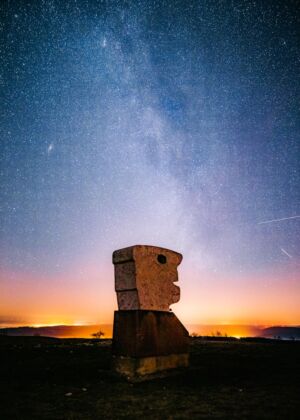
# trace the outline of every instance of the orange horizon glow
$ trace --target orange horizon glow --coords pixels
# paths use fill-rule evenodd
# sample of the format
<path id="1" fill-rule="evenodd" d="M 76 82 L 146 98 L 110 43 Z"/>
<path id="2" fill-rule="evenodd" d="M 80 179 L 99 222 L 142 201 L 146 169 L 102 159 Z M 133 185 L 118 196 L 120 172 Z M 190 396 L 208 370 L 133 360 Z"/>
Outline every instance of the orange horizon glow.
<path id="1" fill-rule="evenodd" d="M 267 273 L 243 274 L 227 276 L 223 274 L 193 270 L 180 270 L 178 284 L 181 289 L 181 301 L 171 308 L 185 325 L 275 326 L 296 326 L 300 324 L 300 309 L 299 300 L 300 292 L 299 271 L 284 267 Z M 114 311 L 117 307 L 114 286 L 114 278 L 113 267 L 109 266 L 103 267 L 96 263 L 87 262 L 70 271 L 50 276 L 12 271 L 0 271 L 0 326 L 54 326 L 59 325 L 82 326 L 112 324 Z"/>
<path id="2" fill-rule="evenodd" d="M 112 338 L 113 325 L 109 324 L 105 325 L 101 324 L 99 325 L 95 324 L 89 325 L 64 325 L 60 324 L 56 325 L 50 324 L 35 325 L 14 325 L 13 328 L 24 327 L 32 327 L 38 329 L 42 327 L 51 329 L 47 332 L 46 330 L 42 335 L 60 338 L 92 338 L 92 334 L 100 330 L 104 333 L 103 338 Z M 246 325 L 231 325 L 186 325 L 190 335 L 217 337 L 217 335 L 237 338 L 261 336 L 263 329 L 271 326 L 262 325 L 258 326 Z M 297 325 L 285 325 L 285 327 L 297 327 Z M 5 328 L 2 325 L 0 328 Z M 277 328 L 278 326 L 272 326 Z M 13 326 L 7 326 L 8 328 Z"/>

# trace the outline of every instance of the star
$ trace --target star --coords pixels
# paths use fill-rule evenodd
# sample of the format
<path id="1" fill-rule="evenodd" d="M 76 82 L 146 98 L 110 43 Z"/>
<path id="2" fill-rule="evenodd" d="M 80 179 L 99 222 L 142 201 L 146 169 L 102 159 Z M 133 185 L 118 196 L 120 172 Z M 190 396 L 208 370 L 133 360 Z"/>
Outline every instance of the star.
<path id="1" fill-rule="evenodd" d="M 54 148 L 54 144 L 52 143 L 50 143 L 47 149 L 47 154 L 50 155 L 50 154 L 53 150 Z"/>

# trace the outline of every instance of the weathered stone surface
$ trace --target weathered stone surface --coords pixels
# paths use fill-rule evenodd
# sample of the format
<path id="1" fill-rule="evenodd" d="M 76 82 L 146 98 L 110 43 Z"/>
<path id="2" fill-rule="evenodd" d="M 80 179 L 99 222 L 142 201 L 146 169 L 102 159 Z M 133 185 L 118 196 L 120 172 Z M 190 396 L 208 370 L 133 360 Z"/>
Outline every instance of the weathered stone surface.
<path id="1" fill-rule="evenodd" d="M 162 311 L 151 311 L 130 310 L 126 311 L 115 311 L 113 337 L 112 351 L 114 355 L 141 358 L 156 356 L 166 356 L 172 354 L 184 354 L 188 353 L 189 341 L 189 336 L 188 332 L 175 315 L 174 313 Z"/>
<path id="2" fill-rule="evenodd" d="M 143 245 L 137 245 L 130 247 L 118 250 L 113 253 L 113 261 L 115 268 L 115 289 L 117 293 L 118 306 L 120 310 L 138 310 L 136 309 L 149 310 L 168 311 L 170 305 L 179 301 L 180 297 L 180 291 L 179 287 L 173 284 L 178 280 L 177 266 L 182 262 L 182 255 L 176 252 L 166 249 L 158 247 Z"/>

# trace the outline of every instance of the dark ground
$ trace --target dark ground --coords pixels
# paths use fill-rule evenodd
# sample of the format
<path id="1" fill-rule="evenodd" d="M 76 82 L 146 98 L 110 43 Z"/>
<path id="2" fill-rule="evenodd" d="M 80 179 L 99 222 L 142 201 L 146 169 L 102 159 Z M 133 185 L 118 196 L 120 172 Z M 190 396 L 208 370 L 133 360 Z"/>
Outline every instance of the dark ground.
<path id="1" fill-rule="evenodd" d="M 219 419 L 282 419 L 286 420 L 300 418 L 300 342 L 274 341 L 208 341 L 197 338 L 191 339 L 191 368 L 176 375 L 147 382 L 131 384 L 117 378 L 110 370 L 110 354 L 111 344 L 110 340 L 56 339 L 37 337 L 0 337 L 0 420 L 13 419 L 85 419 L 122 418 L 133 419 L 137 418 L 168 419 L 192 418 Z"/>

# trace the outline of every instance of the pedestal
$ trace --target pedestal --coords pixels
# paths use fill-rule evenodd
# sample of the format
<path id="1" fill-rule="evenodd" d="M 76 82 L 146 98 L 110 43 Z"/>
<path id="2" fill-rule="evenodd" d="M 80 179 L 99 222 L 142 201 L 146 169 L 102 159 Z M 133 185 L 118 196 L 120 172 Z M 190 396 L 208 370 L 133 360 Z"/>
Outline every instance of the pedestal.
<path id="1" fill-rule="evenodd" d="M 113 359 L 113 365 L 116 372 L 130 379 L 142 377 L 164 371 L 168 371 L 188 366 L 189 360 L 188 350 L 189 344 L 189 336 L 188 332 L 178 319 L 172 312 L 143 310 L 122 310 L 120 311 L 115 311 L 114 318 L 113 341 L 112 349 Z"/>

